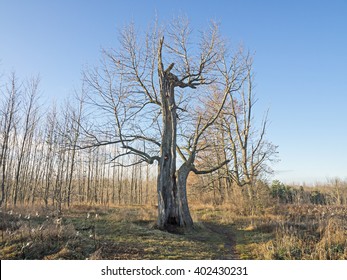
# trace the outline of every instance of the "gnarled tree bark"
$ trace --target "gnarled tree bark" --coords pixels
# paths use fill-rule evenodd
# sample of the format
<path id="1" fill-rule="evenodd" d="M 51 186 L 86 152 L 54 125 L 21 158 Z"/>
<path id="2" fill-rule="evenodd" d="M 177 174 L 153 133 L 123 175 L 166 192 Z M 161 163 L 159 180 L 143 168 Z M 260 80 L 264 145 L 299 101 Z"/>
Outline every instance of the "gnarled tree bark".
<path id="1" fill-rule="evenodd" d="M 158 68 L 162 114 L 163 129 L 158 170 L 157 186 L 158 194 L 158 227 L 161 229 L 166 229 L 171 226 L 189 227 L 193 224 L 187 203 L 186 188 L 186 181 L 189 171 L 181 169 L 176 172 L 176 162 L 177 156 L 176 152 L 177 140 L 177 109 L 175 101 L 175 87 L 178 86 L 178 78 L 170 72 L 174 64 L 171 64 L 164 72 L 162 58 L 162 49 L 164 38 L 161 38 L 158 53 Z"/>

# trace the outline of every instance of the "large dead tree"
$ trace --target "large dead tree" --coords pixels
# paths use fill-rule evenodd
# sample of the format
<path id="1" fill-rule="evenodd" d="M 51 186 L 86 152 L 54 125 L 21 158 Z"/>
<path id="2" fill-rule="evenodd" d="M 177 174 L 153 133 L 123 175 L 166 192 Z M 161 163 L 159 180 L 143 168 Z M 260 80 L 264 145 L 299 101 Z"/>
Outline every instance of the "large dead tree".
<path id="1" fill-rule="evenodd" d="M 209 127 L 213 126 L 220 115 L 231 93 L 240 89 L 247 75 L 248 62 L 239 50 L 233 54 L 226 46 L 226 42 L 221 39 L 217 24 L 211 24 L 208 30 L 200 33 L 200 38 L 194 37 L 187 20 L 181 18 L 174 21 L 162 31 L 155 27 L 141 37 L 132 24 L 120 32 L 120 46 L 116 49 L 104 50 L 101 66 L 85 72 L 85 80 L 88 87 L 88 102 L 92 111 L 93 120 L 81 129 L 86 137 L 81 147 L 112 145 L 119 145 L 123 151 L 109 160 L 121 164 L 120 157 L 128 157 L 127 166 L 144 162 L 151 164 L 158 163 L 157 185 L 158 199 L 158 227 L 163 230 L 172 227 L 191 227 L 193 223 L 189 210 L 186 187 L 187 178 L 189 173 L 203 174 L 212 173 L 228 163 L 228 159 L 206 170 L 198 170 L 194 164 L 199 152 L 203 151 L 209 143 L 203 144 L 201 140 Z M 207 102 L 212 91 L 217 89 L 222 92 L 221 99 L 214 103 Z M 133 158 L 141 159 L 133 162 L 128 161 Z"/>

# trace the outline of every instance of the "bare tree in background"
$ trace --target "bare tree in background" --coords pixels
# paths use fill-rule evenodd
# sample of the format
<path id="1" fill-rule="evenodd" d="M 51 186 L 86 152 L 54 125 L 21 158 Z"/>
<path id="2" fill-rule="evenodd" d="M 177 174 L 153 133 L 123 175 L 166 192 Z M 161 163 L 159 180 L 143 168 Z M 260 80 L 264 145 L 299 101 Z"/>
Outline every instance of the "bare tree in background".
<path id="1" fill-rule="evenodd" d="M 157 188 L 158 198 L 158 228 L 163 229 L 174 227 L 190 227 L 193 223 L 189 210 L 186 189 L 188 173 L 205 174 L 212 173 L 230 161 L 226 160 L 206 170 L 198 170 L 194 164 L 200 152 L 207 148 L 200 143 L 209 127 L 215 125 L 231 93 L 240 89 L 247 76 L 248 61 L 240 50 L 233 54 L 226 46 L 225 41 L 221 39 L 217 25 L 212 23 L 207 30 L 196 37 L 191 30 L 186 19 L 179 18 L 173 21 L 163 31 L 155 27 L 141 37 L 132 24 L 120 32 L 120 45 L 118 50 L 105 50 L 101 67 L 85 71 L 85 82 L 89 86 L 87 103 L 92 110 L 92 121 L 81 129 L 86 137 L 82 147 L 110 145 L 119 145 L 121 152 L 113 157 L 111 161 L 121 164 L 120 158 L 126 156 L 138 160 L 126 165 L 132 165 L 141 163 L 158 164 Z M 209 97 L 216 88 L 222 93 L 220 99 L 214 103 L 207 102 Z"/>
<path id="2" fill-rule="evenodd" d="M 272 161 L 276 160 L 277 147 L 265 138 L 268 121 L 266 114 L 258 130 L 253 115 L 253 108 L 256 101 L 253 91 L 253 78 L 251 66 L 248 70 L 247 78 L 242 88 L 237 93 L 238 96 L 232 95 L 230 104 L 221 116 L 223 126 L 227 134 L 227 140 L 229 143 L 229 150 L 231 154 L 232 164 L 230 175 L 233 181 L 239 186 L 253 186 L 256 181 L 260 176 L 271 172 L 269 165 Z"/>
<path id="3" fill-rule="evenodd" d="M 15 179 L 13 192 L 13 204 L 16 205 L 19 196 L 25 192 L 20 189 L 25 185 L 24 181 L 21 182 L 21 177 L 24 177 L 22 173 L 26 173 L 22 171 L 23 163 L 26 159 L 26 158 L 30 158 L 30 155 L 33 145 L 32 141 L 34 136 L 35 127 L 38 123 L 38 105 L 39 91 L 39 77 L 30 80 L 26 85 L 24 89 L 23 97 L 24 101 L 23 107 L 24 111 L 22 113 L 23 117 L 23 131 L 20 131 L 20 147 L 17 163 L 15 174 Z"/>
<path id="4" fill-rule="evenodd" d="M 7 173 L 8 163 L 10 148 L 10 140 L 11 134 L 15 127 L 16 119 L 16 114 L 18 110 L 19 100 L 19 96 L 20 92 L 18 82 L 15 74 L 12 74 L 9 82 L 3 92 L 0 93 L 5 97 L 3 100 L 3 104 L 1 104 L 0 113 L 0 158 L 1 190 L 1 194 L 0 207 L 5 202 L 8 186 L 6 186 L 7 178 Z"/>
<path id="5" fill-rule="evenodd" d="M 249 199 L 247 203 L 251 209 L 253 203 L 256 201 L 255 196 L 257 186 L 257 182 L 265 176 L 272 173 L 270 164 L 277 159 L 277 147 L 266 139 L 266 133 L 268 121 L 266 114 L 261 123 L 254 118 L 254 107 L 256 100 L 253 90 L 253 84 L 252 61 L 251 57 L 247 54 L 247 66 L 246 77 L 241 88 L 236 91 L 230 92 L 230 96 L 218 118 L 215 125 L 209 128 L 204 140 L 210 146 L 204 150 L 204 154 L 198 160 L 200 168 L 209 168 L 212 166 L 217 165 L 230 158 L 230 162 L 221 168 L 213 175 L 209 175 L 205 181 L 205 186 L 201 180 L 200 183 L 201 187 L 212 189 L 214 196 L 214 202 L 218 203 L 230 200 L 231 196 L 232 186 L 239 187 L 244 187 Z M 223 97 L 224 93 L 216 88 L 209 102 L 213 104 L 217 102 Z"/>

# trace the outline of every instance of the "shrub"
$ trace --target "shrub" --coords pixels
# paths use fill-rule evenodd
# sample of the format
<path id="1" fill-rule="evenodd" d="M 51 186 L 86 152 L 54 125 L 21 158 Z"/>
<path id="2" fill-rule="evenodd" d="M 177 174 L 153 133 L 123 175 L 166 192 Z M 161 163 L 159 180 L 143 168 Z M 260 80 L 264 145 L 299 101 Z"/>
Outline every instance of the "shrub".
<path id="1" fill-rule="evenodd" d="M 279 202 L 282 203 L 293 203 L 296 196 L 297 190 L 285 185 L 281 182 L 277 180 L 274 180 L 271 186 L 270 193 L 272 197 L 278 199 Z"/>
<path id="2" fill-rule="evenodd" d="M 315 190 L 310 193 L 310 201 L 312 204 L 321 205 L 326 205 L 326 198 L 324 194 L 317 190 Z"/>

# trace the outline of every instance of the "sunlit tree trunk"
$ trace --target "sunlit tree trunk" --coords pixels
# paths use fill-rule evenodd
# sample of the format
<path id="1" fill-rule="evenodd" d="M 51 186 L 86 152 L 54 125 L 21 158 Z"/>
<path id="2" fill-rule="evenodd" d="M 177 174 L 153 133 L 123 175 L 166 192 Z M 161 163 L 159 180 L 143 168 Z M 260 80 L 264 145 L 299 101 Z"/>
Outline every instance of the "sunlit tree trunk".
<path id="1" fill-rule="evenodd" d="M 179 210 L 180 204 L 178 203 L 179 197 L 177 185 L 176 170 L 176 147 L 177 117 L 175 100 L 174 95 L 174 84 L 165 73 L 161 73 L 160 87 L 161 87 L 160 91 L 162 103 L 162 113 L 163 127 L 161 147 L 160 154 L 160 158 L 158 166 L 158 177 L 157 181 L 158 197 L 158 228 L 166 228 L 170 225 L 179 226 L 184 224 L 183 216 L 179 215 L 180 209 Z"/>

